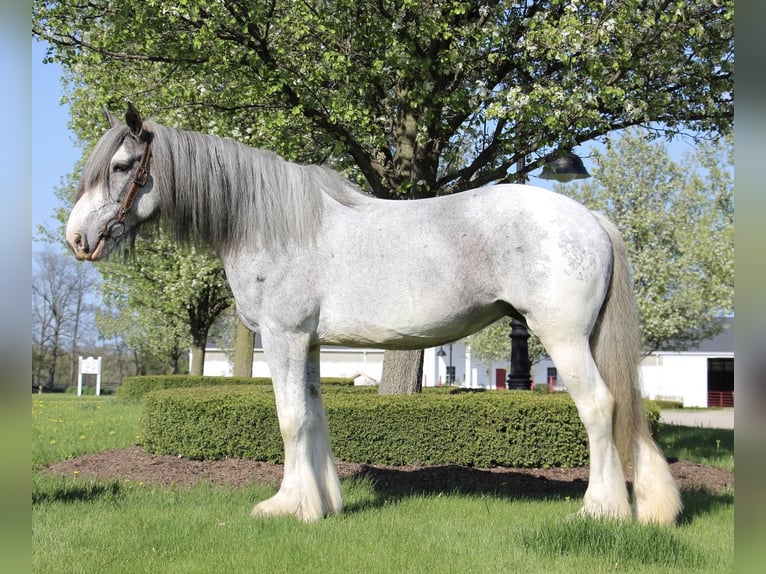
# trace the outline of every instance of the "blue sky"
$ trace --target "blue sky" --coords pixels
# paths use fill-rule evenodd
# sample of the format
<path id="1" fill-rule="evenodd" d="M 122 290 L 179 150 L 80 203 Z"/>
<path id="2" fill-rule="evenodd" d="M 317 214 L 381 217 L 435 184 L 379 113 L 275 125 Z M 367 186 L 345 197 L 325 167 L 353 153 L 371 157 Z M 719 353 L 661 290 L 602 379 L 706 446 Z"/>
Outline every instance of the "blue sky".
<path id="1" fill-rule="evenodd" d="M 81 154 L 68 127 L 69 117 L 69 108 L 60 104 L 62 88 L 61 83 L 61 68 L 56 64 L 42 64 L 45 53 L 45 46 L 38 42 L 33 41 L 32 48 L 32 219 L 32 233 L 35 234 L 38 225 L 45 225 L 54 229 L 58 224 L 53 215 L 60 203 L 55 195 L 56 188 L 60 186 L 66 175 L 72 171 Z"/>

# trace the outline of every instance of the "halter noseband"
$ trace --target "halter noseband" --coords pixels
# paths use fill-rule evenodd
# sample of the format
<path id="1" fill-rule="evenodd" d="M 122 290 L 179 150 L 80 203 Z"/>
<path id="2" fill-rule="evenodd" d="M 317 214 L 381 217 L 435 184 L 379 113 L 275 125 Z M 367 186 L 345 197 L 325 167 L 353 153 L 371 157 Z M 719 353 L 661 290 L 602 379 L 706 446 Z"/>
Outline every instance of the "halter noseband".
<path id="1" fill-rule="evenodd" d="M 149 174 L 149 164 L 151 157 L 151 144 L 153 137 L 153 133 L 145 130 L 147 142 L 138 167 L 133 179 L 116 215 L 106 222 L 98 237 L 99 241 L 110 238 L 119 237 L 124 229 L 124 221 L 134 202 L 140 189 L 144 187 L 148 180 Z M 120 233 L 116 235 L 111 234 L 116 226 L 122 226 Z"/>

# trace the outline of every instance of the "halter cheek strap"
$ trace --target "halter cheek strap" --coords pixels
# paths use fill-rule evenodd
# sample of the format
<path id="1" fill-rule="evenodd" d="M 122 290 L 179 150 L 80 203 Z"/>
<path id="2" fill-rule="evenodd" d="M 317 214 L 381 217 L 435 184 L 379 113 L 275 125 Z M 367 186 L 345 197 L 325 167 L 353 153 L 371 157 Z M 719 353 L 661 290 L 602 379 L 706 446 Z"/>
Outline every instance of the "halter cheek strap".
<path id="1" fill-rule="evenodd" d="M 111 238 L 114 227 L 118 225 L 122 225 L 136 198 L 139 190 L 145 186 L 148 180 L 149 174 L 149 164 L 151 157 L 151 146 L 153 135 L 151 132 L 145 131 L 147 138 L 147 142 L 138 167 L 133 179 L 116 215 L 112 219 L 108 220 L 99 234 L 99 240 Z"/>

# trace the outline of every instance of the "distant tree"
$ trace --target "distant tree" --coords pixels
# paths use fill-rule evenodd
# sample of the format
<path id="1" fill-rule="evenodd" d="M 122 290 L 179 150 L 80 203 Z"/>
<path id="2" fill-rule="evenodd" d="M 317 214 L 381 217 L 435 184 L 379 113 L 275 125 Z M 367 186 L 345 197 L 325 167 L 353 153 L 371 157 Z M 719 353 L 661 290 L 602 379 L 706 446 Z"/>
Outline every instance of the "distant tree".
<path id="1" fill-rule="evenodd" d="M 733 119 L 733 0 L 629 0 L 618 2 L 599 0 L 529 0 L 521 3 L 451 0 L 441 2 L 340 0 L 298 2 L 292 0 L 144 2 L 125 4 L 96 0 L 85 3 L 39 0 L 34 4 L 33 33 L 51 44 L 50 58 L 61 62 L 68 72 L 74 127 L 80 137 L 89 141 L 100 133 L 100 105 L 121 108 L 129 98 L 148 114 L 171 125 L 233 137 L 248 144 L 271 148 L 288 158 L 352 168 L 351 175 L 379 198 L 415 198 L 452 193 L 494 182 L 515 181 L 564 151 L 618 129 L 658 122 L 671 133 L 683 128 L 706 134 L 728 132 Z M 386 353 L 381 391 L 398 384 L 399 373 L 406 373 L 405 392 L 417 390 L 419 366 L 389 360 Z M 422 353 L 409 353 L 411 361 L 422 361 Z"/>
<path id="2" fill-rule="evenodd" d="M 592 209 L 604 212 L 617 224 L 626 242 L 634 270 L 637 303 L 641 317 L 644 351 L 648 353 L 659 349 L 684 350 L 718 333 L 723 325 L 722 319 L 733 312 L 734 243 L 733 198 L 733 147 L 728 137 L 716 142 L 701 142 L 693 153 L 678 163 L 669 157 L 666 145 L 661 141 L 651 141 L 647 132 L 627 130 L 603 151 L 595 149 L 590 158 L 593 178 L 579 182 L 557 185 L 557 191 L 574 197 Z M 468 339 L 474 357 L 484 364 L 510 357 L 507 321 L 499 321 Z M 536 336 L 530 337 L 530 357 L 533 362 L 545 354 Z"/>
<path id="3" fill-rule="evenodd" d="M 70 385 L 76 373 L 73 367 L 64 379 L 59 372 L 59 358 L 70 355 L 71 364 L 76 365 L 80 339 L 85 315 L 93 313 L 88 298 L 97 286 L 97 275 L 91 266 L 82 265 L 59 251 L 51 248 L 37 253 L 34 258 L 32 290 L 33 336 L 33 378 L 40 389 L 45 388 L 51 389 L 61 384 Z"/>
<path id="4" fill-rule="evenodd" d="M 120 328 L 134 347 L 159 357 L 166 357 L 172 372 L 177 372 L 180 356 L 191 344 L 192 352 L 190 373 L 199 375 L 203 373 L 204 354 L 209 330 L 216 318 L 232 304 L 232 297 L 220 261 L 205 249 L 196 247 L 182 248 L 159 229 L 151 239 L 137 238 L 133 255 L 125 261 L 113 261 L 100 266 L 104 277 L 103 294 L 105 303 L 118 313 L 102 314 L 99 322 L 104 336 L 114 336 Z"/>
<path id="5" fill-rule="evenodd" d="M 734 271 L 733 152 L 732 139 L 728 137 L 715 142 L 701 142 L 694 153 L 677 162 L 669 157 L 664 141 L 649 141 L 644 132 L 628 130 L 605 150 L 594 150 L 591 160 L 594 165 L 593 178 L 579 183 L 557 186 L 557 191 L 571 195 L 593 209 L 605 212 L 617 225 L 626 241 L 634 269 L 637 302 L 641 318 L 645 351 L 686 349 L 720 332 L 723 318 L 733 313 Z"/>

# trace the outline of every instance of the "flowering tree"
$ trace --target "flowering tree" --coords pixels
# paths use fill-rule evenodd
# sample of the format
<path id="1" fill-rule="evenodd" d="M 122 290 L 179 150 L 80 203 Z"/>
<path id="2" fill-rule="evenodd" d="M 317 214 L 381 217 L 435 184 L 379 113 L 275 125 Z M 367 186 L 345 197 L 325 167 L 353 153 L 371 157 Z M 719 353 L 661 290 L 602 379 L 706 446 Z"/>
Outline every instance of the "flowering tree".
<path id="1" fill-rule="evenodd" d="M 160 230 L 151 241 L 138 238 L 132 261 L 108 263 L 100 267 L 104 280 L 102 288 L 105 303 L 109 310 L 98 318 L 99 328 L 105 337 L 121 335 L 135 348 L 164 359 L 169 363 L 172 372 L 177 372 L 180 355 L 191 345 L 192 351 L 190 374 L 202 375 L 205 350 L 208 334 L 213 323 L 232 303 L 232 296 L 219 260 L 205 251 L 195 247 L 183 250 Z"/>
<path id="2" fill-rule="evenodd" d="M 733 118 L 733 0 L 634 0 L 414 1 L 325 0 L 310 3 L 297 0 L 242 0 L 116 3 L 100 0 L 64 2 L 37 0 L 33 16 L 33 33 L 51 44 L 50 55 L 68 70 L 74 129 L 86 140 L 100 133 L 100 105 L 120 109 L 129 98 L 149 114 L 172 125 L 233 137 L 248 144 L 270 148 L 293 160 L 334 163 L 380 198 L 413 198 L 452 193 L 494 182 L 513 181 L 582 142 L 606 136 L 612 130 L 637 125 L 660 125 L 671 133 L 683 127 L 705 135 L 728 132 Z M 383 388 L 404 377 L 404 392 L 417 388 L 418 353 L 399 372 L 384 365 Z"/>

